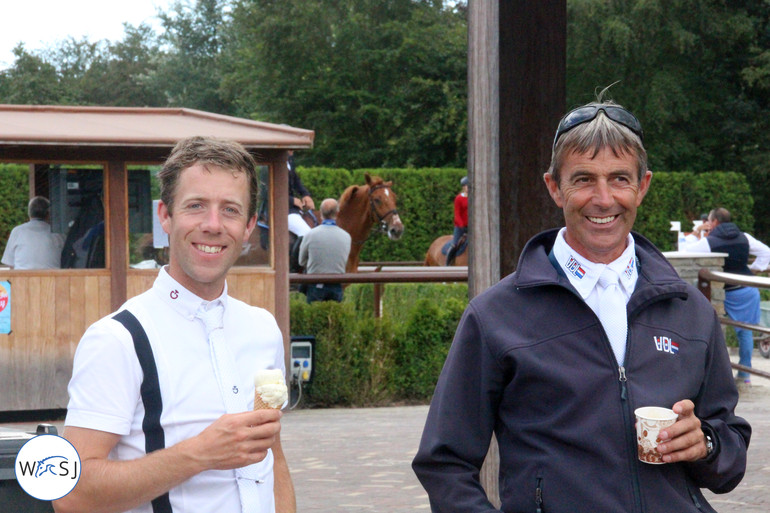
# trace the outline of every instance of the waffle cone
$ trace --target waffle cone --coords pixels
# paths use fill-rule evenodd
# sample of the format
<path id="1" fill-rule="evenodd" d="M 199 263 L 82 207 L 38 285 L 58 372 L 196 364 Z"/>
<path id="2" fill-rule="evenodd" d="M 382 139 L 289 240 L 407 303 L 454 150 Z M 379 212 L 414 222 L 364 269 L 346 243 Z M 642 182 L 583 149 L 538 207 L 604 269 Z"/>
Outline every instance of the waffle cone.
<path id="1" fill-rule="evenodd" d="M 271 409 L 276 409 L 274 408 L 273 408 L 262 400 L 260 394 L 255 389 L 254 410 Z"/>

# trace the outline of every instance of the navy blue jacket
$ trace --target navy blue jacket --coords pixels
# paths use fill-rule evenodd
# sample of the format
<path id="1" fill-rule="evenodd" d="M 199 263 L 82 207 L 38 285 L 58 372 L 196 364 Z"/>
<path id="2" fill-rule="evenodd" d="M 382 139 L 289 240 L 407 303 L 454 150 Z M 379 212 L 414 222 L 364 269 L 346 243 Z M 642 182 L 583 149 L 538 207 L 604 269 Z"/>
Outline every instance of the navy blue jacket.
<path id="1" fill-rule="evenodd" d="M 634 233 L 640 273 L 636 288 L 628 304 L 628 340 L 625 362 L 619 369 L 601 322 L 548 257 L 558 230 L 536 235 L 524 248 L 517 271 L 472 300 L 463 316 L 435 392 L 413 469 L 428 492 L 434 512 L 493 512 L 477 478 L 494 431 L 500 447 L 500 493 L 503 512 L 615 512 L 656 513 L 714 511 L 699 490 L 705 487 L 718 493 L 732 490 L 743 477 L 751 429 L 747 422 L 733 414 L 738 398 L 720 325 L 710 302 L 694 287 L 682 281 L 660 252 L 647 240 Z M 633 410 L 641 406 L 671 406 L 680 399 L 692 399 L 696 414 L 718 445 L 709 458 L 700 462 L 654 465 L 638 462 Z"/>
<path id="2" fill-rule="evenodd" d="M 733 223 L 721 223 L 712 230 L 707 237 L 711 252 L 723 252 L 728 254 L 723 269 L 725 272 L 741 274 L 752 276 L 753 274 L 748 265 L 748 261 L 750 253 L 749 244 L 748 240 L 743 232 Z"/>

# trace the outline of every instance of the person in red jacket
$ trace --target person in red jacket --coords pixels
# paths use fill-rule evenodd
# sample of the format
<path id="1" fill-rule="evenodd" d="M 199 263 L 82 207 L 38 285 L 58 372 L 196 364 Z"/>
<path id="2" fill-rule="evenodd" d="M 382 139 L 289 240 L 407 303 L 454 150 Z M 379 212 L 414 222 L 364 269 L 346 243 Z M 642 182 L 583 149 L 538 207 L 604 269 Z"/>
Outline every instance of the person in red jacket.
<path id="1" fill-rule="evenodd" d="M 461 184 L 462 188 L 460 193 L 454 198 L 454 225 L 453 240 L 447 255 L 446 265 L 451 266 L 454 262 L 458 249 L 461 244 L 461 238 L 467 234 L 468 220 L 468 176 L 461 178 Z"/>

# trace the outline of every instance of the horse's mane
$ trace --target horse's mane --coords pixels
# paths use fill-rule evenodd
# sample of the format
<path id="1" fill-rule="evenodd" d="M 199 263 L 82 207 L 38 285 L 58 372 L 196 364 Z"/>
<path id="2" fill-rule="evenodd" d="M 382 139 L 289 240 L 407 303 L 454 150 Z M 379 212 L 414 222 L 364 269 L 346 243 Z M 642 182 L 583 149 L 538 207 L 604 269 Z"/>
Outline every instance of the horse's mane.
<path id="1" fill-rule="evenodd" d="M 349 202 L 355 190 L 356 190 L 360 187 L 369 187 L 368 183 L 363 185 L 352 185 L 346 188 L 343 192 L 339 199 L 338 203 L 340 210 L 347 203 Z M 373 176 L 369 178 L 372 186 L 377 185 L 383 183 L 383 179 L 377 176 Z"/>

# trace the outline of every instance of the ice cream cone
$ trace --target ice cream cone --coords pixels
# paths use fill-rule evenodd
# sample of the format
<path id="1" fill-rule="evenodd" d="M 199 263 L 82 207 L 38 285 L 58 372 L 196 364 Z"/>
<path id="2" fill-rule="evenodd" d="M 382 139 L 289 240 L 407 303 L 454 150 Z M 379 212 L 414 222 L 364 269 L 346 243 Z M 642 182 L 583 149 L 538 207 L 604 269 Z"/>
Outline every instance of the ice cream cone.
<path id="1" fill-rule="evenodd" d="M 255 390 L 254 409 L 254 410 L 269 409 L 278 409 L 272 407 L 268 404 L 263 401 L 262 400 L 259 392 Z"/>
<path id="2" fill-rule="evenodd" d="M 255 389 L 254 410 L 267 409 L 281 409 L 284 404 L 288 399 L 287 389 L 282 371 L 278 369 L 264 369 L 257 372 L 255 376 Z"/>

